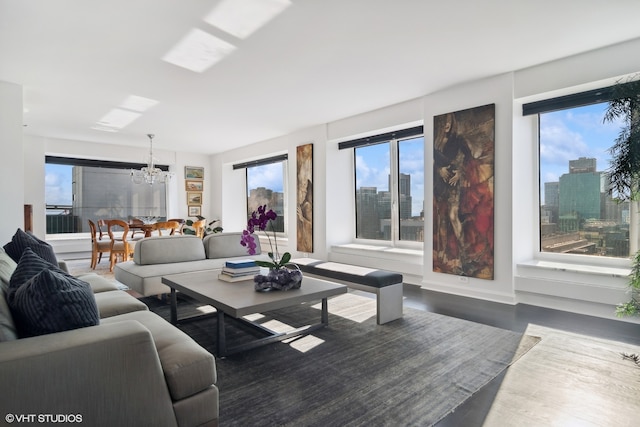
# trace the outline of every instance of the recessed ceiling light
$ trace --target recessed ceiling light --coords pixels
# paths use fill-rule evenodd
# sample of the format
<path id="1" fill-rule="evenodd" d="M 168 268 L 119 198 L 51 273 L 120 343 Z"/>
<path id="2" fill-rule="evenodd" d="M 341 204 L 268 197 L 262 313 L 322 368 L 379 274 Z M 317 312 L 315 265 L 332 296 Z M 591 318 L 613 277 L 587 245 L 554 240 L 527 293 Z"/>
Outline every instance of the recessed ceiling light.
<path id="1" fill-rule="evenodd" d="M 120 106 L 122 108 L 139 112 L 143 112 L 152 107 L 158 104 L 159 102 L 155 100 L 134 95 L 129 95 L 122 103 Z"/>
<path id="2" fill-rule="evenodd" d="M 165 55 L 162 59 L 173 64 L 190 70 L 196 72 L 201 73 L 236 49 L 234 46 L 206 32 L 194 28 L 176 45 Z"/>
<path id="3" fill-rule="evenodd" d="M 97 122 L 98 126 L 104 126 L 112 128 L 120 129 L 128 125 L 142 115 L 136 112 L 124 110 L 119 108 L 115 108 L 110 111 Z"/>
<path id="4" fill-rule="evenodd" d="M 205 18 L 206 22 L 222 30 L 239 38 L 244 39 L 271 20 L 292 4 L 289 0 L 222 0 Z"/>

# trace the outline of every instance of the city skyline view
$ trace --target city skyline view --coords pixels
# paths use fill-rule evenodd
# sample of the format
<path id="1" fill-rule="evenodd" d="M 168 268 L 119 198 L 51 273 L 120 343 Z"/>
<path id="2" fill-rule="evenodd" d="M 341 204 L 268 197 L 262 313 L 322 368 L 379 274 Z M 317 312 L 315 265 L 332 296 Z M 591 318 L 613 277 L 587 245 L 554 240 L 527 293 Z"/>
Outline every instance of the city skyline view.
<path id="1" fill-rule="evenodd" d="M 619 132 L 622 123 L 603 123 L 603 117 L 607 106 L 607 102 L 547 113 L 540 114 L 540 205 L 544 204 L 544 183 L 559 181 L 560 176 L 569 172 L 569 161 L 579 159 L 580 157 L 595 158 L 598 171 L 606 171 L 609 167 L 610 156 L 608 152 Z"/>

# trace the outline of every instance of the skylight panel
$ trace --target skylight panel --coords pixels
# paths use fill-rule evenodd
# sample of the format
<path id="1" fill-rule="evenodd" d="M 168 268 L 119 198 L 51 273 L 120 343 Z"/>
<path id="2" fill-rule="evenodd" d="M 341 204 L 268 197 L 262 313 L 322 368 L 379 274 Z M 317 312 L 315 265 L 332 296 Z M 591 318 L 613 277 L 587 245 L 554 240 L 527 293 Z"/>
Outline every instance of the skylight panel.
<path id="1" fill-rule="evenodd" d="M 222 59 L 236 49 L 234 46 L 204 31 L 194 28 L 161 59 L 173 64 L 198 73 L 202 73 L 214 64 Z"/>
<path id="2" fill-rule="evenodd" d="M 291 5 L 290 0 L 222 0 L 205 18 L 206 22 L 236 37 L 243 39 L 247 37 L 273 19 Z"/>

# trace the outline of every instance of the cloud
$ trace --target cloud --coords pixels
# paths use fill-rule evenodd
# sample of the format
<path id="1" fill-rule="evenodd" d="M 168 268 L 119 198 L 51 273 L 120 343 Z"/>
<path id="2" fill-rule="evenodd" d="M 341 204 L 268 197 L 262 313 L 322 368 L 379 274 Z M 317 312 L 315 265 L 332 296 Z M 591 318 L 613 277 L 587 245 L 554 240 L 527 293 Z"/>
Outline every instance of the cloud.
<path id="1" fill-rule="evenodd" d="M 283 164 L 279 162 L 249 168 L 247 172 L 248 188 L 255 188 L 264 187 L 277 192 L 283 192 Z"/>

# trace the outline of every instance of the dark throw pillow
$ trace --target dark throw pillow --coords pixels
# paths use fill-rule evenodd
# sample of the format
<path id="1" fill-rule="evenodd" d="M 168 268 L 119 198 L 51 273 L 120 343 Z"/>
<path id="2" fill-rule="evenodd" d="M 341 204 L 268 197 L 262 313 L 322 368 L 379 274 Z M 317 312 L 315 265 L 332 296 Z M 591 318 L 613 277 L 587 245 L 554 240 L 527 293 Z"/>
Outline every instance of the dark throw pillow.
<path id="1" fill-rule="evenodd" d="M 41 335 L 95 325 L 99 324 L 99 314 L 93 291 L 88 283 L 76 278 L 61 270 L 55 265 L 42 259 L 30 248 L 26 248 L 11 277 L 7 293 L 7 302 L 14 318 L 15 324 L 21 337 Z"/>
<path id="2" fill-rule="evenodd" d="M 12 293 L 8 302 L 20 336 L 25 337 L 55 333 L 99 324 L 99 314 L 94 295 L 88 283 L 55 270 L 42 270 Z"/>
<path id="3" fill-rule="evenodd" d="M 36 253 L 29 246 L 23 252 L 21 257 L 18 259 L 16 267 L 11 276 L 9 283 L 9 293 L 15 292 L 18 288 L 43 270 L 54 270 L 64 274 L 67 274 L 59 269 L 56 264 L 54 264 L 44 259 Z"/>
<path id="4" fill-rule="evenodd" d="M 3 247 L 6 252 L 15 262 L 19 261 L 25 249 L 30 248 L 43 259 L 55 265 L 57 264 L 57 258 L 53 249 L 48 243 L 39 239 L 33 235 L 18 228 L 11 241 Z"/>

